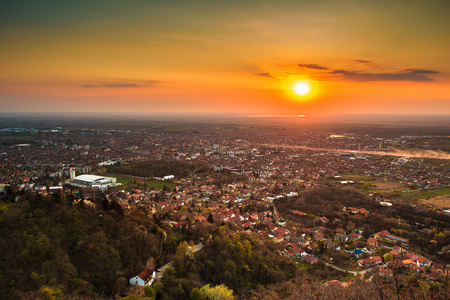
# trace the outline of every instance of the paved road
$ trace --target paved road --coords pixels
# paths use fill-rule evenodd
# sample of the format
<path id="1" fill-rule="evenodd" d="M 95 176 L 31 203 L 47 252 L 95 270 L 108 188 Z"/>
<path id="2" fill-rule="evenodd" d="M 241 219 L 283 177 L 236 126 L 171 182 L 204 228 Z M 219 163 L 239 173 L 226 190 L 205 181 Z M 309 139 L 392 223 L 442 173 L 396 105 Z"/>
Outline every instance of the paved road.
<path id="1" fill-rule="evenodd" d="M 324 264 L 334 269 L 342 272 L 346 272 L 350 273 L 354 275 L 362 275 L 368 272 L 372 271 L 373 268 L 369 268 L 364 270 L 358 271 L 356 271 L 346 270 L 339 267 L 323 260 L 322 260 L 319 258 Z M 380 265 L 379 264 L 379 268 L 385 268 L 387 264 L 385 263 Z"/>
<path id="2" fill-rule="evenodd" d="M 335 265 L 325 261 L 321 260 L 324 264 L 334 269 L 342 272 L 346 272 L 350 273 L 354 275 L 364 274 L 372 270 L 372 268 L 364 269 L 366 270 L 356 271 L 346 270 L 339 267 Z"/>
<path id="3" fill-rule="evenodd" d="M 173 266 L 173 261 L 170 262 L 164 265 L 159 268 L 161 270 L 160 272 L 156 272 L 155 281 L 159 281 L 163 276 L 165 272 L 168 268 L 172 268 Z M 204 246 L 204 245 L 200 243 L 200 244 L 195 245 L 193 253 L 200 251 Z"/>
<path id="4" fill-rule="evenodd" d="M 155 281 L 159 281 L 161 279 L 165 272 L 168 268 L 172 268 L 173 266 L 173 262 L 168 262 L 170 263 L 166 264 L 161 267 L 160 268 L 161 271 L 160 272 L 156 272 Z"/>
<path id="5" fill-rule="evenodd" d="M 200 243 L 200 244 L 195 245 L 193 253 L 194 251 L 194 253 L 200 251 L 204 246 L 204 245 Z"/>

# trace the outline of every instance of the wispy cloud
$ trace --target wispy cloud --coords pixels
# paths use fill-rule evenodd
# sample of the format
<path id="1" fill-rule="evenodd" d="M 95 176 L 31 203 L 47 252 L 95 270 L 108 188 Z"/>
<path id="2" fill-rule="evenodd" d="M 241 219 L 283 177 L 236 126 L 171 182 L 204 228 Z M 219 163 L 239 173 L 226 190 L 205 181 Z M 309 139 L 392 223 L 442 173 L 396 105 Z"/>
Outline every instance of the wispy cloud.
<path id="1" fill-rule="evenodd" d="M 371 61 L 367 60 L 357 59 L 353 60 L 350 60 L 349 63 L 353 65 L 356 65 L 364 67 L 374 67 L 374 66 Z"/>
<path id="2" fill-rule="evenodd" d="M 278 78 L 274 76 L 269 73 L 258 73 L 260 74 L 255 74 L 253 75 L 260 76 L 270 78 L 278 79 Z"/>
<path id="3" fill-rule="evenodd" d="M 316 64 L 298 64 L 298 67 L 311 69 L 320 70 L 329 70 L 329 68 Z"/>
<path id="4" fill-rule="evenodd" d="M 441 74 L 437 71 L 424 69 L 416 69 L 410 68 L 395 72 L 382 72 L 378 73 L 374 72 L 366 72 L 354 70 L 335 69 L 325 66 L 317 64 L 305 64 L 297 64 L 297 66 L 303 69 L 312 69 L 317 71 L 320 73 L 314 75 L 315 78 L 324 80 L 328 80 L 332 78 L 339 79 L 346 81 L 362 82 L 381 81 L 406 81 L 421 82 L 434 81 L 433 75 Z M 358 60 L 351 60 L 350 62 L 355 64 L 373 67 L 372 62 L 367 60 L 356 59 Z M 289 74 L 295 74 L 294 72 Z"/>
<path id="5" fill-rule="evenodd" d="M 439 74 L 439 72 L 431 70 L 417 69 L 407 69 L 404 71 L 409 72 L 416 74 L 425 74 L 430 75 Z"/>
<path id="6" fill-rule="evenodd" d="M 335 70 L 329 73 L 336 75 L 340 75 L 343 80 L 352 81 L 366 82 L 375 81 L 409 81 L 422 82 L 431 81 L 435 80 L 429 75 L 434 75 L 439 74 L 439 72 L 430 70 L 407 69 L 401 72 L 385 73 L 370 73 L 354 71 L 344 70 Z"/>
<path id="7" fill-rule="evenodd" d="M 128 81 L 112 82 L 96 84 L 87 84 L 81 85 L 81 87 L 88 88 L 99 88 L 103 87 L 110 88 L 134 88 L 147 87 L 151 87 L 155 86 L 160 83 L 162 82 L 160 81 L 155 80 L 151 80 L 149 81 Z"/>

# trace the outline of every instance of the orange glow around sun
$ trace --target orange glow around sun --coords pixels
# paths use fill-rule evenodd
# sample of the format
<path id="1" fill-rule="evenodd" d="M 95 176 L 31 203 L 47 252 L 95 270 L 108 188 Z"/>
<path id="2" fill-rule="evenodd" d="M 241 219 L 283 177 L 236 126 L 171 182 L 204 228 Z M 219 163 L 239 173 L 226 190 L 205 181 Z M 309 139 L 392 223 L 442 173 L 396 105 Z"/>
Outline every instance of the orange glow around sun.
<path id="1" fill-rule="evenodd" d="M 317 82 L 312 80 L 306 79 L 300 79 L 292 79 L 287 81 L 283 84 L 283 88 L 291 99 L 300 101 L 309 100 L 313 98 L 318 94 L 319 90 Z"/>

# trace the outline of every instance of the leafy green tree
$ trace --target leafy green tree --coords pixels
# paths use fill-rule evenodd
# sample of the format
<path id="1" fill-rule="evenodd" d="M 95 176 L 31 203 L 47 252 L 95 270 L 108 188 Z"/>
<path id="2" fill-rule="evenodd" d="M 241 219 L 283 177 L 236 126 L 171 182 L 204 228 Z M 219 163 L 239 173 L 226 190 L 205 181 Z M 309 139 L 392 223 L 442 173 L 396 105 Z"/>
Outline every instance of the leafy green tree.
<path id="1" fill-rule="evenodd" d="M 211 213 L 208 215 L 207 221 L 211 223 L 214 223 L 214 220 Z"/>
<path id="2" fill-rule="evenodd" d="M 62 299 L 62 292 L 60 288 L 56 287 L 42 286 L 39 290 L 39 299 L 46 300 L 51 300 Z"/>
<path id="3" fill-rule="evenodd" d="M 186 255 L 188 251 L 189 247 L 189 244 L 185 241 L 181 242 L 180 242 L 177 248 L 176 253 L 177 256 L 181 256 L 182 257 Z"/>
<path id="4" fill-rule="evenodd" d="M 113 210 L 116 211 L 119 215 L 123 216 L 124 215 L 124 211 L 122 207 L 117 201 L 113 200 L 109 203 L 109 210 Z"/>
<path id="5" fill-rule="evenodd" d="M 251 257 L 252 255 L 252 249 L 250 241 L 246 240 L 243 243 L 244 249 L 244 253 L 246 256 L 247 257 Z"/>
<path id="6" fill-rule="evenodd" d="M 386 253 L 383 257 L 385 261 L 385 262 L 389 262 L 393 260 L 393 258 L 392 254 L 388 253 Z"/>
<path id="7" fill-rule="evenodd" d="M 225 271 L 230 273 L 231 276 L 235 276 L 236 274 L 237 267 L 235 262 L 231 260 L 228 260 L 225 264 L 225 269 L 224 269 Z"/>
<path id="8" fill-rule="evenodd" d="M 192 289 L 190 295 L 190 300 L 200 300 L 204 299 L 204 295 L 200 289 L 196 287 Z"/>
<path id="9" fill-rule="evenodd" d="M 106 197 L 105 197 L 102 202 L 102 209 L 105 211 L 107 211 L 109 206 L 109 202 Z"/>
<path id="10" fill-rule="evenodd" d="M 234 300 L 233 291 L 223 284 L 212 287 L 211 288 L 209 284 L 208 285 L 202 286 L 200 290 L 209 300 Z"/>
<path id="11" fill-rule="evenodd" d="M 130 294 L 125 297 L 121 298 L 121 300 L 148 300 L 149 298 L 145 296 L 142 296 L 134 294 Z"/>
<path id="12" fill-rule="evenodd" d="M 314 254 L 319 254 L 320 252 L 320 248 L 318 244 L 316 244 L 313 246 L 313 250 L 312 250 Z"/>
<path id="13" fill-rule="evenodd" d="M 116 276 L 120 272 L 121 262 L 119 252 L 110 245 L 105 235 L 101 230 L 87 237 L 78 244 L 76 251 L 77 260 L 76 261 L 77 268 L 80 272 L 82 278 L 94 283 L 99 292 L 104 291 L 111 293 L 113 290 L 113 286 Z"/>
<path id="14" fill-rule="evenodd" d="M 77 273 L 76 269 L 71 262 L 69 256 L 61 249 L 57 249 L 55 255 L 54 259 L 47 261 L 42 264 L 42 269 L 48 280 L 54 280 L 62 283 L 66 286 L 71 286 L 73 281 L 76 277 Z"/>
<path id="15" fill-rule="evenodd" d="M 164 293 L 164 288 L 165 290 L 164 284 L 161 282 L 155 282 L 153 285 L 153 287 L 156 293 L 156 298 L 161 299 L 162 294 Z"/>
<path id="16" fill-rule="evenodd" d="M 150 286 L 149 287 L 148 285 L 144 287 L 144 292 L 145 296 L 150 298 L 152 299 L 156 299 L 156 290 Z"/>

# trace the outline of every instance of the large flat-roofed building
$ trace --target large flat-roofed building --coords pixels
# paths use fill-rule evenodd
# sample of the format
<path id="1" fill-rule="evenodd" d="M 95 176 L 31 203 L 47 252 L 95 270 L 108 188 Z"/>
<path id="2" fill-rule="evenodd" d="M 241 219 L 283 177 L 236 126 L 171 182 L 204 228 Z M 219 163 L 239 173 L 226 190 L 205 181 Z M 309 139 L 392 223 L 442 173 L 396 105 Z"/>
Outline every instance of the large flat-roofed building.
<path id="1" fill-rule="evenodd" d="M 70 183 L 76 186 L 84 187 L 97 188 L 104 188 L 113 186 L 117 185 L 116 180 L 116 178 L 110 177 L 99 176 L 95 175 L 84 174 L 82 175 L 76 176 L 76 177 L 70 180 Z"/>
<path id="2" fill-rule="evenodd" d="M 388 239 L 392 241 L 396 241 L 400 242 L 404 244 L 409 244 L 409 239 L 408 239 L 390 234 L 390 232 L 386 230 L 382 230 L 384 231 L 379 232 L 374 235 L 376 237 L 374 238 Z"/>

